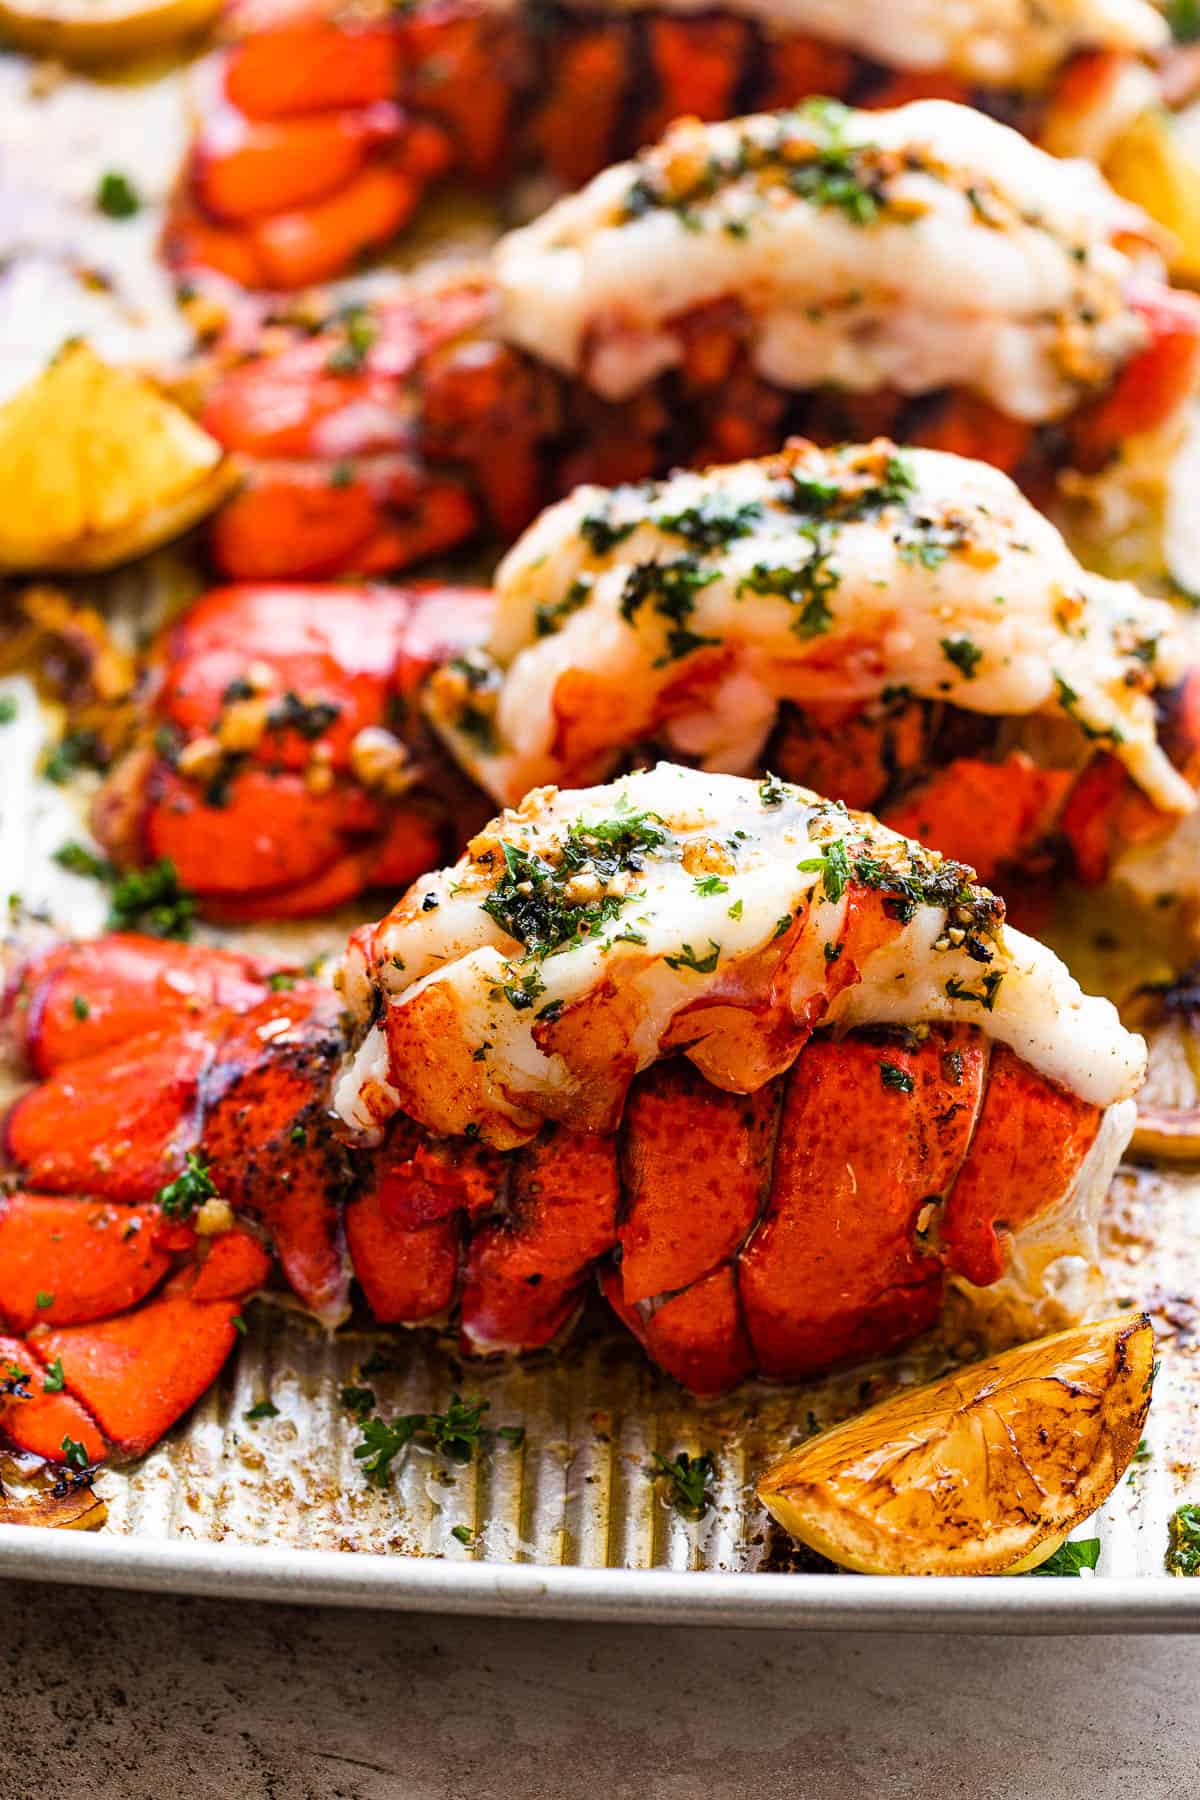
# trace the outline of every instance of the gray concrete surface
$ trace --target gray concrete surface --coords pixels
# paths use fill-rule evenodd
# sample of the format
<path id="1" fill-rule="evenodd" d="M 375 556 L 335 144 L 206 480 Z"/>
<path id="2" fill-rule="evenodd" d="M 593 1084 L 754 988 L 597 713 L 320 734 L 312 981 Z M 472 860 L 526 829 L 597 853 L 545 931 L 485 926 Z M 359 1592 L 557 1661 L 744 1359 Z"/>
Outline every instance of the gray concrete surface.
<path id="1" fill-rule="evenodd" d="M 282 1609 L 0 1584 L 0 1800 L 447 1800 L 969 1800 L 1191 1800 L 1200 1795 L 1200 1643 L 1189 1640 L 888 1638 L 531 1625 Z"/>

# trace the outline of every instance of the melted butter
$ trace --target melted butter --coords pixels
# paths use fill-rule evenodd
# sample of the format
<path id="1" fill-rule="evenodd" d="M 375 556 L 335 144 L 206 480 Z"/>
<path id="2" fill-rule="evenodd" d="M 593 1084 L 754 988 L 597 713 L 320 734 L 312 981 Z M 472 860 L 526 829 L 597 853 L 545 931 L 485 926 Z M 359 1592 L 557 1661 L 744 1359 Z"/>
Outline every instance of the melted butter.
<path id="1" fill-rule="evenodd" d="M 884 443 L 828 453 L 811 447 L 639 488 L 581 489 L 542 515 L 503 561 L 496 579 L 497 609 L 490 645 L 493 737 L 483 745 L 464 728 L 453 676 L 434 682 L 431 713 L 458 756 L 497 798 L 511 802 L 540 782 L 574 783 L 604 776 L 629 746 L 647 737 L 710 768 L 746 773 L 758 762 L 781 701 L 863 703 L 895 688 L 985 714 L 1063 719 L 1113 751 L 1159 807 L 1184 813 L 1195 797 L 1158 744 L 1151 681 L 1170 686 L 1190 664 L 1192 654 L 1172 608 L 1124 583 L 1085 572 L 1054 528 L 992 467 L 932 451 L 897 452 Z"/>
<path id="2" fill-rule="evenodd" d="M 791 1064 L 811 1026 L 968 1021 L 1011 1047 L 1036 1069 L 1095 1104 L 1107 1106 L 1132 1094 L 1144 1072 L 1145 1045 L 1122 1027 L 1110 1002 L 1085 995 L 1051 951 L 1000 923 L 994 903 L 963 871 L 862 816 L 783 783 L 760 784 L 663 764 L 605 787 L 573 792 L 540 791 L 486 830 L 456 867 L 422 879 L 376 930 L 351 948 L 343 991 L 366 1034 L 335 1088 L 335 1108 L 355 1130 L 376 1131 L 399 1109 L 436 1131 L 476 1134 L 501 1146 L 528 1140 L 546 1117 L 594 1127 L 616 1116 L 632 1074 L 679 1047 L 718 1085 L 747 1092 Z M 510 932 L 514 913 L 494 906 L 498 894 L 515 906 L 534 856 L 551 870 L 571 841 L 621 824 L 656 825 L 661 837 L 597 891 L 616 900 L 588 931 L 534 945 Z M 916 894 L 886 943 L 854 944 L 850 908 L 871 866 Z M 799 1027 L 781 1050 L 768 1029 L 772 1017 Z M 848 943 L 849 986 L 834 973 Z"/>

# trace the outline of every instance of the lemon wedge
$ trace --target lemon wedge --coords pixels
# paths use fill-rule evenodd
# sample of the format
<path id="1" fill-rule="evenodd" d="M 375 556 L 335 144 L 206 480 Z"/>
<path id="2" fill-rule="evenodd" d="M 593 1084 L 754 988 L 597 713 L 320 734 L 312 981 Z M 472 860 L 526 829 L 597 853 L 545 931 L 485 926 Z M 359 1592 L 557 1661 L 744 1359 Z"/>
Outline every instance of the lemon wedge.
<path id="1" fill-rule="evenodd" d="M 176 536 L 212 509 L 230 488 L 235 472 L 218 444 L 148 382 L 132 372 L 105 364 L 83 343 L 66 346 L 40 375 L 0 406 L 0 570 L 92 571 L 115 566 Z"/>
<path id="2" fill-rule="evenodd" d="M 1151 1399 L 1154 1339 L 1147 1316 L 1126 1314 L 1034 1341 L 895 1397 L 806 1442 L 772 1467 L 758 1486 L 759 1498 L 787 1532 L 830 1560 L 860 1573 L 893 1574 L 1013 1574 L 1042 1562 L 1108 1497 L 1133 1457 Z"/>
<path id="3" fill-rule="evenodd" d="M 1200 275 L 1200 162 L 1180 136 L 1169 113 L 1157 109 L 1140 112 L 1119 132 L 1104 157 L 1103 172 L 1118 194 L 1140 206 L 1170 232 L 1173 238 L 1169 258 L 1173 274 L 1194 282 Z"/>
<path id="4" fill-rule="evenodd" d="M 0 0 L 0 37 L 24 50 L 69 62 L 96 63 L 124 60 L 152 53 L 206 29 L 221 8 L 220 0 L 109 0 Z"/>

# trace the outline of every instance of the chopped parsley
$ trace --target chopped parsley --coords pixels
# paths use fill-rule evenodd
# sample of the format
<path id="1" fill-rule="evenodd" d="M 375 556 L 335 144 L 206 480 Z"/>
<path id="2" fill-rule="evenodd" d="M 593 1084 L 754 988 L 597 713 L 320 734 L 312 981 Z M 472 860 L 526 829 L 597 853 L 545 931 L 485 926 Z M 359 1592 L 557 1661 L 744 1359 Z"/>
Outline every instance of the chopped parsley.
<path id="1" fill-rule="evenodd" d="M 95 203 L 98 210 L 114 220 L 124 220 L 135 216 L 140 210 L 141 202 L 137 190 L 126 175 L 118 171 L 107 171 L 101 177 L 96 190 Z"/>
<path id="2" fill-rule="evenodd" d="M 940 640 L 940 646 L 947 660 L 958 669 L 966 680 L 974 680 L 984 653 L 970 638 L 964 636 L 956 638 L 945 637 Z"/>
<path id="3" fill-rule="evenodd" d="M 596 900 L 573 904 L 564 897 L 567 884 L 587 868 L 603 886 L 618 874 L 642 869 L 646 854 L 663 849 L 670 836 L 655 814 L 630 812 L 610 819 L 572 825 L 558 861 L 554 864 L 539 854 L 504 841 L 500 843 L 506 872 L 482 904 L 482 909 L 533 955 L 544 956 L 590 934 L 617 917 L 630 896 L 606 893 Z"/>
<path id="4" fill-rule="evenodd" d="M 727 910 L 727 916 L 732 919 L 736 920 L 740 920 L 742 916 L 744 904 L 743 899 L 739 897 Z"/>
<path id="5" fill-rule="evenodd" d="M 913 1093 L 915 1085 L 914 1077 L 903 1068 L 887 1060 L 881 1060 L 879 1067 L 883 1088 L 909 1093 Z"/>
<path id="6" fill-rule="evenodd" d="M 790 628 L 802 639 L 807 640 L 827 632 L 834 621 L 828 598 L 840 586 L 841 574 L 829 561 L 832 546 L 818 524 L 805 523 L 798 526 L 798 533 L 810 546 L 807 557 L 793 566 L 757 563 L 737 585 L 738 597 L 747 592 L 781 597 L 797 610 Z"/>
<path id="7" fill-rule="evenodd" d="M 536 637 L 542 638 L 557 633 L 567 618 L 586 604 L 590 596 L 593 584 L 590 577 L 584 576 L 573 581 L 562 599 L 554 603 L 542 603 L 537 606 L 534 620 Z"/>
<path id="8" fill-rule="evenodd" d="M 1050 1557 L 1030 1573 L 1037 1576 L 1078 1577 L 1083 1570 L 1094 1570 L 1099 1560 L 1101 1545 L 1099 1537 L 1090 1539 L 1064 1542 Z"/>
<path id="9" fill-rule="evenodd" d="M 688 622 L 694 613 L 697 593 L 720 578 L 719 570 L 703 568 L 695 556 L 687 555 L 661 562 L 653 560 L 634 565 L 627 577 L 620 601 L 620 615 L 627 624 L 633 625 L 641 609 L 648 603 L 667 624 L 664 654 L 655 661 L 656 668 L 687 656 L 700 648 L 719 644 L 719 639 L 701 635 L 692 630 Z"/>
<path id="10" fill-rule="evenodd" d="M 278 1416 L 280 1410 L 269 1398 L 257 1402 L 244 1412 L 243 1416 L 246 1421 L 252 1422 L 272 1419 Z"/>
<path id="11" fill-rule="evenodd" d="M 108 930 L 134 930 L 162 938 L 189 939 L 192 933 L 196 904 L 195 897 L 181 887 L 174 864 L 168 858 L 121 875 L 110 863 L 72 840 L 54 852 L 54 861 L 68 871 L 99 881 L 110 889 L 110 905 L 106 923 Z"/>
<path id="12" fill-rule="evenodd" d="M 0 726 L 5 726 L 12 723 L 17 718 L 18 706 L 15 697 L 11 695 L 0 695 Z"/>
<path id="13" fill-rule="evenodd" d="M 186 1154 L 184 1168 L 176 1178 L 158 1190 L 155 1199 L 165 1217 L 179 1221 L 187 1221 L 195 1209 L 207 1199 L 218 1197 L 218 1192 L 207 1166 L 198 1154 L 190 1151 Z"/>
<path id="14" fill-rule="evenodd" d="M 713 1453 L 706 1451 L 694 1457 L 683 1451 L 676 1459 L 669 1459 L 655 1450 L 652 1465 L 646 1470 L 651 1479 L 666 1477 L 670 1485 L 670 1498 L 675 1510 L 685 1517 L 695 1520 L 702 1518 L 714 1502 L 711 1485 L 717 1475 Z"/>
<path id="15" fill-rule="evenodd" d="M 952 977 L 945 983 L 945 992 L 949 998 L 978 1004 L 990 1013 L 994 1008 L 996 996 L 1004 975 L 999 971 L 990 971 L 983 976 L 979 987 L 975 989 L 967 987 L 957 977 Z"/>
<path id="16" fill-rule="evenodd" d="M 90 1016 L 90 1007 L 88 1002 L 81 994 L 75 994 L 72 999 L 72 1012 L 75 1019 L 81 1022 L 86 1021 Z"/>
<path id="17" fill-rule="evenodd" d="M 445 1413 L 424 1412 L 402 1415 L 389 1423 L 377 1417 L 360 1415 L 361 1438 L 353 1453 L 371 1484 L 381 1488 L 388 1485 L 393 1463 L 411 1442 L 419 1442 L 456 1464 L 468 1464 L 485 1437 L 482 1417 L 491 1404 L 485 1400 L 469 1402 L 456 1393 Z"/>
<path id="18" fill-rule="evenodd" d="M 774 775 L 768 772 L 758 787 L 759 802 L 765 809 L 773 809 L 783 804 L 788 795 L 789 790 L 787 785 Z"/>
<path id="19" fill-rule="evenodd" d="M 63 1391 L 65 1387 L 65 1373 L 60 1356 L 45 1367 L 43 1375 L 43 1393 L 55 1393 Z"/>
<path id="20" fill-rule="evenodd" d="M 728 882 L 716 875 L 709 875 L 702 877 L 696 878 L 694 882 L 696 894 L 706 897 L 717 895 L 728 892 Z"/>
<path id="21" fill-rule="evenodd" d="M 819 856 L 807 859 L 797 864 L 799 872 L 819 872 L 825 898 L 832 902 L 840 901 L 850 877 L 850 865 L 844 841 L 840 838 L 830 842 Z"/>
<path id="22" fill-rule="evenodd" d="M 638 520 L 616 524 L 604 513 L 585 514 L 579 525 L 579 532 L 588 548 L 597 556 L 604 555 L 631 535 L 637 529 Z"/>
<path id="23" fill-rule="evenodd" d="M 475 1540 L 475 1535 L 471 1528 L 462 1523 L 451 1528 L 451 1536 L 464 1546 L 471 1547 Z"/>
<path id="24" fill-rule="evenodd" d="M 46 1310 L 52 1307 L 55 1301 L 55 1293 L 39 1290 L 35 1293 L 35 1308 L 39 1310 Z"/>
<path id="25" fill-rule="evenodd" d="M 65 785 L 81 767 L 100 767 L 103 761 L 101 746 L 94 731 L 81 730 L 65 732 L 56 745 L 48 751 L 41 765 L 42 777 L 56 785 Z"/>
<path id="26" fill-rule="evenodd" d="M 71 1469 L 78 1471 L 83 1471 L 89 1467 L 89 1460 L 86 1448 L 82 1443 L 68 1436 L 64 1436 L 60 1447 L 66 1462 Z"/>
<path id="27" fill-rule="evenodd" d="M 734 502 L 719 494 L 707 494 L 697 504 L 672 515 L 661 515 L 654 521 L 660 531 L 681 537 L 695 549 L 706 551 L 727 547 L 731 542 L 750 534 L 763 515 L 762 504 L 756 501 Z"/>
<path id="28" fill-rule="evenodd" d="M 1165 1560 L 1168 1573 L 1181 1576 L 1200 1576 L 1200 1503 L 1190 1502 L 1182 1505 L 1172 1514 L 1168 1522 L 1168 1547 Z"/>
<path id="29" fill-rule="evenodd" d="M 1166 9 L 1166 17 L 1169 28 L 1176 42 L 1191 43 L 1200 37 L 1200 0 L 1169 0 Z"/>
<path id="30" fill-rule="evenodd" d="M 702 957 L 695 952 L 690 944 L 684 943 L 675 955 L 667 955 L 664 959 L 667 966 L 673 969 L 688 969 L 701 974 L 713 973 L 717 968 L 721 952 L 721 945 L 709 938 L 710 952 Z"/>

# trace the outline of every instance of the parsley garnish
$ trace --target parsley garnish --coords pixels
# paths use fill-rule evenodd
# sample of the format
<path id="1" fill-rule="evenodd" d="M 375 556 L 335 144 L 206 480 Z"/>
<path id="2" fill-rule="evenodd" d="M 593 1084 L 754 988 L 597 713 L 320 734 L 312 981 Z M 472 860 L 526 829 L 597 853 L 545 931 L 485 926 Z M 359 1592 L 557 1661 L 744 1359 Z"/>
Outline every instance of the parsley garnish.
<path id="1" fill-rule="evenodd" d="M 709 875 L 700 878 L 696 878 L 694 884 L 697 894 L 707 897 L 724 893 L 728 891 L 728 882 L 715 875 Z"/>
<path id="2" fill-rule="evenodd" d="M 464 1546 L 470 1547 L 474 1541 L 474 1534 L 470 1527 L 460 1524 L 451 1528 L 451 1536 Z"/>
<path id="3" fill-rule="evenodd" d="M 909 1093 L 914 1091 L 915 1084 L 913 1076 L 900 1066 L 886 1060 L 881 1060 L 879 1067 L 883 1087 Z"/>
<path id="4" fill-rule="evenodd" d="M 684 943 L 679 951 L 674 956 L 669 955 L 664 958 L 666 965 L 673 969 L 685 968 L 703 974 L 714 972 L 718 964 L 722 946 L 710 938 L 711 951 L 703 957 L 698 956 L 690 944 Z"/>
<path id="5" fill-rule="evenodd" d="M 719 570 L 703 568 L 694 556 L 682 556 L 666 561 L 650 561 L 634 565 L 627 577 L 620 601 L 620 612 L 623 620 L 632 626 L 642 606 L 650 602 L 655 612 L 668 622 L 664 654 L 653 664 L 657 668 L 684 657 L 703 647 L 717 644 L 721 640 L 695 633 L 687 623 L 694 611 L 696 593 L 721 578 Z"/>
<path id="6" fill-rule="evenodd" d="M 762 518 L 763 508 L 758 501 L 735 503 L 718 494 L 706 495 L 695 505 L 672 515 L 663 515 L 654 520 L 659 530 L 681 537 L 696 549 L 708 551 L 726 547 L 735 540 L 751 534 L 756 523 Z"/>
<path id="7" fill-rule="evenodd" d="M 984 651 L 966 636 L 957 638 L 941 638 L 940 643 L 943 654 L 962 674 L 965 680 L 973 680 Z"/>
<path id="8" fill-rule="evenodd" d="M 783 804 L 788 794 L 788 786 L 775 776 L 769 772 L 759 784 L 758 793 L 760 804 L 767 809 L 773 809 Z"/>
<path id="9" fill-rule="evenodd" d="M 55 1303 L 55 1293 L 38 1290 L 35 1295 L 35 1309 L 44 1310 L 51 1308 Z"/>
<path id="10" fill-rule="evenodd" d="M 717 1473 L 712 1452 L 706 1451 L 694 1457 L 683 1451 L 673 1461 L 655 1450 L 653 1454 L 654 1465 L 646 1471 L 653 1480 L 665 1476 L 671 1484 L 671 1501 L 677 1511 L 690 1519 L 701 1519 L 715 1501 L 710 1487 Z"/>
<path id="11" fill-rule="evenodd" d="M 246 1420 L 251 1422 L 278 1417 L 280 1409 L 269 1399 L 265 1399 L 256 1403 L 246 1410 L 243 1416 Z"/>
<path id="12" fill-rule="evenodd" d="M 362 1418 L 362 1437 L 354 1452 L 369 1482 L 381 1488 L 388 1484 L 393 1462 L 412 1441 L 422 1441 L 433 1450 L 459 1465 L 469 1463 L 483 1439 L 482 1417 L 491 1404 L 485 1400 L 469 1402 L 456 1393 L 445 1413 L 417 1413 L 401 1416 L 389 1423 L 375 1417 Z"/>
<path id="13" fill-rule="evenodd" d="M 183 1171 L 171 1182 L 161 1188 L 154 1198 L 166 1217 L 181 1221 L 189 1219 L 193 1211 L 207 1199 L 217 1197 L 218 1191 L 212 1180 L 208 1167 L 195 1152 L 187 1152 Z"/>
<path id="14" fill-rule="evenodd" d="M 796 566 L 756 564 L 737 586 L 738 597 L 747 591 L 760 595 L 776 595 L 798 610 L 790 628 L 803 640 L 823 634 L 831 628 L 834 618 L 827 599 L 840 585 L 840 572 L 830 565 L 831 546 L 818 525 L 807 523 L 798 527 L 798 532 L 810 545 L 809 554 Z"/>
<path id="15" fill-rule="evenodd" d="M 562 599 L 555 603 L 543 603 L 538 605 L 535 612 L 535 631 L 538 638 L 556 634 L 566 619 L 586 604 L 592 591 L 592 577 L 580 577 L 573 581 Z"/>
<path id="16" fill-rule="evenodd" d="M 945 993 L 952 999 L 977 1003 L 989 1012 L 993 1010 L 998 989 L 1003 979 L 1003 974 L 999 971 L 990 971 L 982 977 L 980 988 L 974 990 L 965 986 L 957 977 L 952 977 L 945 983 Z"/>
<path id="17" fill-rule="evenodd" d="M 1099 1560 L 1101 1545 L 1099 1537 L 1092 1539 L 1066 1542 L 1031 1573 L 1038 1576 L 1069 1576 L 1078 1577 L 1083 1569 L 1094 1570 Z"/>
<path id="18" fill-rule="evenodd" d="M 12 723 L 16 719 L 18 708 L 16 698 L 11 695 L 1 695 L 0 700 L 0 726 L 5 726 Z"/>
<path id="19" fill-rule="evenodd" d="M 342 1405 L 361 1418 L 365 1418 L 375 1410 L 376 1402 L 376 1392 L 370 1387 L 354 1385 L 346 1385 L 341 1388 L 339 1397 Z"/>
<path id="20" fill-rule="evenodd" d="M 482 904 L 482 909 L 533 955 L 543 956 L 591 933 L 618 916 L 630 895 L 605 894 L 597 900 L 572 905 L 563 897 L 566 884 L 587 866 L 603 884 L 618 874 L 642 869 L 645 854 L 663 848 L 669 835 L 655 815 L 642 811 L 595 822 L 572 824 L 557 864 L 507 841 L 501 843 L 506 872 Z"/>
<path id="21" fill-rule="evenodd" d="M 174 864 L 168 858 L 121 875 L 106 861 L 73 840 L 61 846 L 54 854 L 54 861 L 68 871 L 100 881 L 110 889 L 110 906 L 105 928 L 111 930 L 137 930 L 157 937 L 187 940 L 191 935 L 196 905 L 194 897 L 181 887 Z"/>
<path id="22" fill-rule="evenodd" d="M 799 862 L 796 868 L 801 872 L 820 872 L 824 896 L 833 903 L 841 899 L 850 876 L 850 865 L 843 839 L 837 839 L 827 845 L 822 855 Z"/>
<path id="23" fill-rule="evenodd" d="M 80 1442 L 64 1435 L 60 1448 L 69 1467 L 80 1472 L 89 1467 L 89 1460 L 85 1446 Z"/>
<path id="24" fill-rule="evenodd" d="M 141 202 L 135 187 L 125 175 L 118 171 L 108 171 L 102 175 L 97 188 L 95 202 L 98 209 L 111 219 L 124 220 L 136 215 L 140 209 Z"/>
<path id="25" fill-rule="evenodd" d="M 90 1015 L 90 1006 L 86 999 L 80 994 L 75 994 L 72 999 L 72 1012 L 76 1020 L 82 1022 L 87 1020 Z"/>
<path id="26" fill-rule="evenodd" d="M 61 1358 L 59 1357 L 45 1367 L 43 1379 L 43 1393 L 55 1393 L 63 1391 L 65 1387 L 65 1374 Z"/>
<path id="27" fill-rule="evenodd" d="M 1165 1559 L 1167 1571 L 1177 1576 L 1200 1576 L 1200 1503 L 1190 1502 L 1182 1505 L 1172 1514 L 1168 1522 L 1168 1547 Z"/>
<path id="28" fill-rule="evenodd" d="M 637 528 L 637 520 L 615 525 L 605 514 L 597 513 L 584 516 L 579 525 L 579 532 L 589 549 L 596 555 L 603 555 L 630 536 Z"/>

